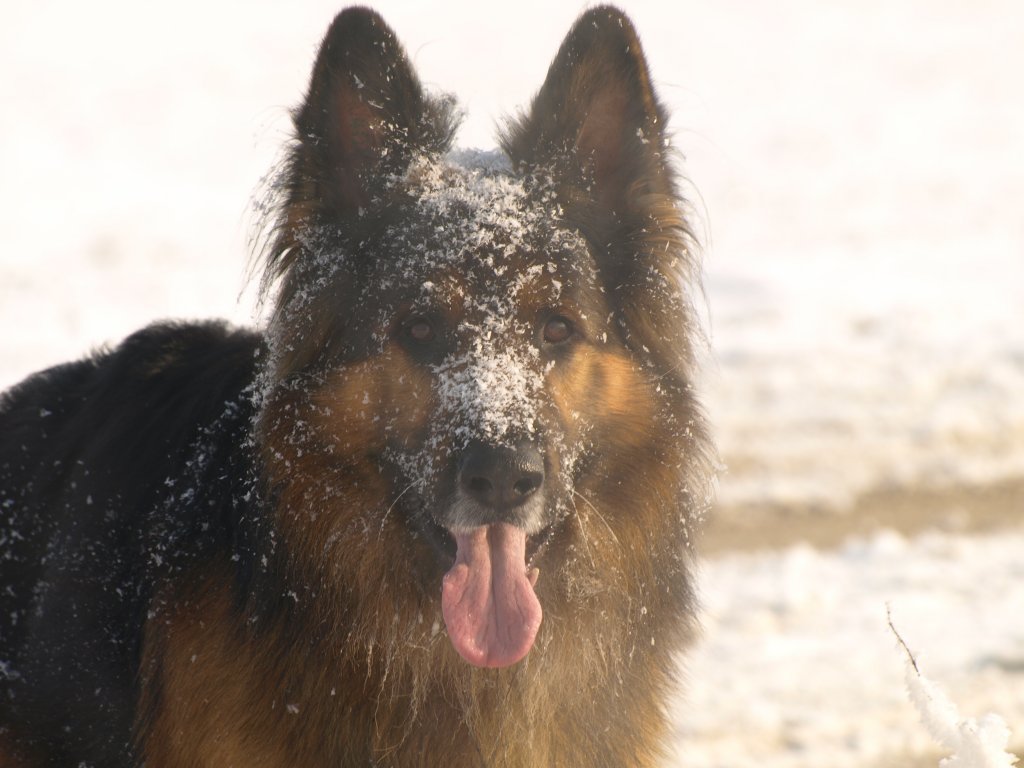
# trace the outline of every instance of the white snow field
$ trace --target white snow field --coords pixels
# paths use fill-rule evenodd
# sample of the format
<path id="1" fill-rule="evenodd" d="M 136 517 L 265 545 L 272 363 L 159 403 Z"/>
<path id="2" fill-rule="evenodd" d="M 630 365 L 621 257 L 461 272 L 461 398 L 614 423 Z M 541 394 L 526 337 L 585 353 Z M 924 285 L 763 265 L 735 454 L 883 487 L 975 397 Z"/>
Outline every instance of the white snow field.
<path id="1" fill-rule="evenodd" d="M 1011 744 L 1019 753 L 1024 737 L 1024 530 L 966 537 L 932 532 L 910 539 L 885 530 L 868 538 L 852 539 L 835 552 L 821 552 L 803 544 L 780 552 L 728 555 L 705 561 L 700 577 L 704 599 L 704 639 L 685 660 L 687 687 L 676 708 L 678 765 L 688 768 L 890 768 L 938 764 L 912 761 L 912 756 L 945 754 L 933 740 L 907 695 L 904 670 L 905 656 L 887 623 L 886 608 L 926 676 L 947 690 L 965 718 L 998 712 L 1015 732 Z"/>
<path id="2" fill-rule="evenodd" d="M 776 503 L 841 516 L 866 491 L 961 486 L 1024 478 L 1024 6 L 1019 0 L 780 0 L 764 4 L 740 0 L 622 1 L 639 28 L 659 92 L 670 110 L 707 243 L 706 311 L 711 347 L 703 385 L 726 467 L 718 489 L 725 508 Z M 289 132 L 288 110 L 301 97 L 317 43 L 339 4 L 184 0 L 163 6 L 120 0 L 8 3 L 0 38 L 0 387 L 163 317 L 253 319 L 253 291 L 244 292 L 253 195 Z M 672 707 L 678 724 L 672 766 L 749 766 L 935 766 L 941 754 L 906 695 L 903 653 L 886 623 L 886 607 L 929 678 L 945 688 L 965 719 L 996 711 L 1007 720 L 1018 753 L 1024 743 L 1024 515 L 1018 525 L 996 534 L 926 533 L 908 538 L 885 532 L 826 551 L 806 547 L 710 557 L 703 563 L 704 637 L 685 663 L 688 692 Z M 530 99 L 582 2 L 531 0 L 508 3 L 389 1 L 374 3 L 405 42 L 426 84 L 456 92 L 469 114 L 459 141 L 465 146 L 491 147 L 493 121 Z"/>

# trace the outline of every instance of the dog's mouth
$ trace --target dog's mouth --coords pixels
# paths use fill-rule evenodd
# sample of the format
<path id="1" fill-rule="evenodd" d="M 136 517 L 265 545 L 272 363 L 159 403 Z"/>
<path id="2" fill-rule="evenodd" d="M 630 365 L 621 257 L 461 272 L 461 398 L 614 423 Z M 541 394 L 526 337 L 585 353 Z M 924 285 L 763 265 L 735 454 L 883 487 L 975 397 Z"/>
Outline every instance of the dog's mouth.
<path id="1" fill-rule="evenodd" d="M 553 534 L 553 524 L 530 536 L 522 528 L 506 523 L 498 522 L 454 533 L 432 521 L 428 525 L 427 537 L 451 565 L 442 579 L 442 611 L 450 642 L 463 659 L 474 666 L 492 668 L 509 666 L 522 660 L 532 648 L 542 619 L 542 609 L 535 590 L 540 573 L 534 562 Z"/>

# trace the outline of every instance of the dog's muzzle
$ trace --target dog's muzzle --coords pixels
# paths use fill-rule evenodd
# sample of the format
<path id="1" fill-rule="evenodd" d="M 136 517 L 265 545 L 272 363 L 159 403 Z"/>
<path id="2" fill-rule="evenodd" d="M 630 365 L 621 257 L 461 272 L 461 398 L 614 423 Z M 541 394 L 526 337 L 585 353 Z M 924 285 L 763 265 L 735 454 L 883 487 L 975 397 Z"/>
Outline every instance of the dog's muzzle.
<path id="1" fill-rule="evenodd" d="M 543 458 L 538 450 L 530 444 L 521 444 L 515 447 L 497 446 L 481 443 L 469 445 L 459 461 L 458 476 L 459 489 L 483 508 L 492 511 L 498 516 L 526 503 L 542 488 L 545 475 Z"/>
<path id="2" fill-rule="evenodd" d="M 545 472 L 544 457 L 533 444 L 525 442 L 511 446 L 494 444 L 477 441 L 470 444 L 463 452 L 457 464 L 456 500 L 450 512 L 450 519 L 443 521 L 450 530 L 466 530 L 495 523 L 508 523 L 533 533 L 539 525 L 543 507 Z"/>

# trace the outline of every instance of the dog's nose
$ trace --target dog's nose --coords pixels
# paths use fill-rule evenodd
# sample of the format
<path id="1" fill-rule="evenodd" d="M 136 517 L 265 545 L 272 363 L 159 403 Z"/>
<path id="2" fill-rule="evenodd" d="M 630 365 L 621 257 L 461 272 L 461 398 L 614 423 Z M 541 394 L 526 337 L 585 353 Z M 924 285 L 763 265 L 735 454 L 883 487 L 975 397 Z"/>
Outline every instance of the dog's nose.
<path id="1" fill-rule="evenodd" d="M 544 460 L 540 452 L 530 444 L 525 443 L 512 447 L 476 443 L 470 445 L 463 454 L 459 469 L 459 484 L 462 490 L 481 505 L 493 509 L 511 509 L 527 501 L 544 483 Z"/>

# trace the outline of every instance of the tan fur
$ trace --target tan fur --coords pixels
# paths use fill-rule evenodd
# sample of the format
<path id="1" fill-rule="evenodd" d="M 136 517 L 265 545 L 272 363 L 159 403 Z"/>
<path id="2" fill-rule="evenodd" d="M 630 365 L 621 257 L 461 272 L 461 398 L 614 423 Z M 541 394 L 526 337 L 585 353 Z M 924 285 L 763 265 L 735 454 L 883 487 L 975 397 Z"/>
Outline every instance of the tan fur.
<path id="1" fill-rule="evenodd" d="M 293 648 L 279 628 L 253 632 L 233 610 L 224 572 L 198 577 L 196 586 L 174 601 L 182 607 L 147 631 L 143 666 L 149 687 L 160 694 L 142 751 L 148 767 L 199 766 L 267 768 L 301 765 L 497 766 L 577 765 L 591 742 L 591 725 L 577 716 L 562 694 L 568 689 L 585 709 L 610 670 L 624 673 L 609 651 L 583 647 L 565 632 L 545 637 L 542 657 L 506 671 L 472 671 L 454 657 L 446 641 L 432 642 L 428 632 L 408 632 L 402 657 L 388 659 L 386 647 L 366 678 L 348 663 L 348 655 L 332 636 L 315 639 Z M 662 727 L 659 711 L 652 709 L 628 720 L 608 711 L 612 727 L 633 739 L 642 735 L 649 742 Z M 589 758 L 587 765 L 654 765 L 654 754 L 607 753 Z M 579 654 L 594 654 L 592 665 L 580 665 Z M 624 698 L 630 695 L 624 680 L 619 680 Z M 371 745 L 364 743 L 367 730 L 374 734 Z M 572 673 L 588 666 L 592 674 Z"/>

